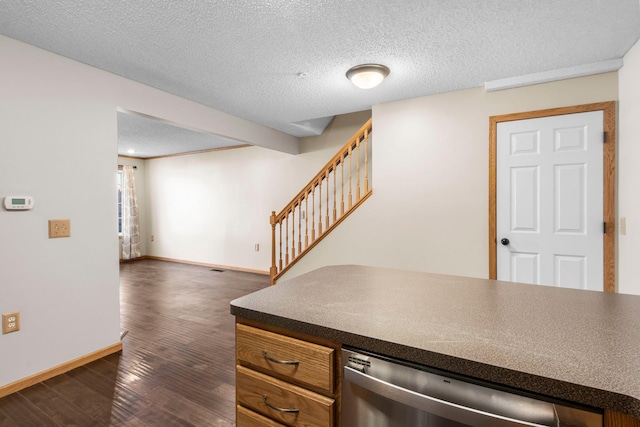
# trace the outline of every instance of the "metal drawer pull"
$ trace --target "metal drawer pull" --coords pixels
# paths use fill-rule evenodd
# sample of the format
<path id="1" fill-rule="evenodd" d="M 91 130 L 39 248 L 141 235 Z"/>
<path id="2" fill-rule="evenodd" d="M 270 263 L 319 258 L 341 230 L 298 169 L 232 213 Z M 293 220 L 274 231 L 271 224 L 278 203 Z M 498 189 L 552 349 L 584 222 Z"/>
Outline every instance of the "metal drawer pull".
<path id="1" fill-rule="evenodd" d="M 298 413 L 300 409 L 286 409 L 277 407 L 269 403 L 266 395 L 263 395 L 262 398 L 263 401 L 266 406 L 274 410 L 285 413 Z"/>
<path id="2" fill-rule="evenodd" d="M 272 362 L 280 364 L 289 365 L 298 365 L 299 363 L 299 361 L 284 361 L 275 359 L 269 356 L 268 355 L 266 351 L 262 351 L 262 354 L 265 359 Z"/>

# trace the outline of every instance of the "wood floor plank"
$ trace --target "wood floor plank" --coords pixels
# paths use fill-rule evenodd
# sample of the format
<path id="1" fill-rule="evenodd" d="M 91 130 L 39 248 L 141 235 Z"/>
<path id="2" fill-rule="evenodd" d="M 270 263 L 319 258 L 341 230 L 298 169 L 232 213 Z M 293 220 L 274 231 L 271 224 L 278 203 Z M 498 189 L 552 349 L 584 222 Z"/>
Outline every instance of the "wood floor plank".
<path id="1" fill-rule="evenodd" d="M 195 425 L 187 421 L 183 420 L 167 411 L 161 407 L 156 405 L 152 405 L 135 415 L 135 418 L 143 421 L 145 426 L 180 427 L 195 427 Z M 131 424 L 128 421 L 121 424 L 115 423 L 119 425 L 127 426 Z"/>
<path id="2" fill-rule="evenodd" d="M 229 405 L 218 405 L 220 406 L 211 405 L 207 408 L 195 403 L 172 391 L 164 387 L 159 387 L 151 393 L 150 398 L 155 404 L 160 405 L 166 410 L 178 417 L 197 426 L 222 427 L 230 427 L 234 425 L 233 416 L 229 417 L 228 412 L 224 407 Z M 217 412 L 227 412 L 226 416 Z M 220 411 L 221 407 L 224 410 Z"/>
<path id="3" fill-rule="evenodd" d="M 63 426 L 77 426 L 96 427 L 105 425 L 82 411 L 81 409 L 65 399 L 53 390 L 42 383 L 40 383 L 19 392 L 23 397 L 28 400 L 54 421 Z"/>
<path id="4" fill-rule="evenodd" d="M 110 397 L 104 396 L 91 387 L 84 384 L 73 377 L 71 372 L 46 380 L 44 384 L 55 389 L 64 399 L 78 407 L 86 414 L 103 423 L 108 423 L 113 419 L 117 421 L 126 420 L 133 416 L 133 412 L 113 405 L 114 401 Z"/>
<path id="5" fill-rule="evenodd" d="M 0 411 L 0 427 L 14 427 L 15 425 L 15 423 L 9 419 L 7 415 L 1 410 Z"/>
<path id="6" fill-rule="evenodd" d="M 0 409 L 9 421 L 8 425 L 12 426 L 49 427 L 62 425 L 48 416 L 20 393 L 15 393 L 0 399 Z"/>
<path id="7" fill-rule="evenodd" d="M 114 378 L 104 377 L 85 367 L 81 367 L 68 373 L 69 376 L 107 398 L 111 403 L 111 407 L 109 420 L 125 420 L 129 419 L 136 413 L 145 408 L 149 405 L 142 396 L 132 390 L 127 386 L 119 382 Z M 103 413 L 104 418 L 107 413 Z"/>
<path id="8" fill-rule="evenodd" d="M 235 425 L 235 376 L 234 371 L 235 351 L 234 318 L 229 313 L 229 302 L 233 299 L 269 286 L 269 277 L 257 274 L 229 271 L 217 273 L 206 267 L 151 260 L 141 260 L 121 264 L 120 272 L 121 292 L 121 327 L 127 334 L 123 340 L 123 350 L 4 398 L 0 399 L 0 426 L 128 426 L 132 427 L 197 426 L 231 427 Z"/>

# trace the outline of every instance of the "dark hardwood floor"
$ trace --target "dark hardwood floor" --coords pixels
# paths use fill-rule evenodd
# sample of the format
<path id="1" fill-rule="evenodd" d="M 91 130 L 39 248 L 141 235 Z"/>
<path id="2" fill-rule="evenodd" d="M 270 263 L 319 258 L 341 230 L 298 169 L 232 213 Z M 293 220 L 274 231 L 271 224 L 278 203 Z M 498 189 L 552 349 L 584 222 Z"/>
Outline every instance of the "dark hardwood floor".
<path id="1" fill-rule="evenodd" d="M 268 276 L 230 271 L 217 272 L 205 267 L 150 260 L 142 260 L 121 264 L 121 328 L 128 332 L 123 339 L 123 351 L 94 362 L 0 399 L 0 426 L 213 426 L 224 427 L 235 426 L 234 317 L 229 314 L 229 301 L 269 285 Z"/>

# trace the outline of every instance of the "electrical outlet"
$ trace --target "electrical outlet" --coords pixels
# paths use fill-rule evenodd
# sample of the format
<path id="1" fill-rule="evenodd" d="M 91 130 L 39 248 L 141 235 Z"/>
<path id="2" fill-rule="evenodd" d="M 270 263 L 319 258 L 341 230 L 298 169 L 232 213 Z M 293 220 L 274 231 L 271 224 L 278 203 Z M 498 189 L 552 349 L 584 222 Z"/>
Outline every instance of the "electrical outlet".
<path id="1" fill-rule="evenodd" d="M 150 241 L 153 242 L 154 242 L 155 238 L 155 237 L 154 235 L 150 235 Z"/>
<path id="2" fill-rule="evenodd" d="M 70 237 L 70 219 L 62 219 L 58 220 L 48 220 L 49 226 L 49 238 Z"/>
<path id="3" fill-rule="evenodd" d="M 2 333 L 5 334 L 18 331 L 20 330 L 20 312 L 16 311 L 11 313 L 3 314 L 2 317 Z"/>

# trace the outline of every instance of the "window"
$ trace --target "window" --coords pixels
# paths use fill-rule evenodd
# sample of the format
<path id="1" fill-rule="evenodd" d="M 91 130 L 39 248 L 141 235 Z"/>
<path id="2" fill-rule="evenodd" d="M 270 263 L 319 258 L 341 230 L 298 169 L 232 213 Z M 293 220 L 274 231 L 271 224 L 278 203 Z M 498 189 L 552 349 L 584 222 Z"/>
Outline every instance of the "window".
<path id="1" fill-rule="evenodd" d="M 121 236 L 122 232 L 122 200 L 123 178 L 123 173 L 122 169 L 119 169 L 117 175 L 117 186 L 118 190 L 117 201 L 117 208 L 118 228 L 118 232 Z"/>

